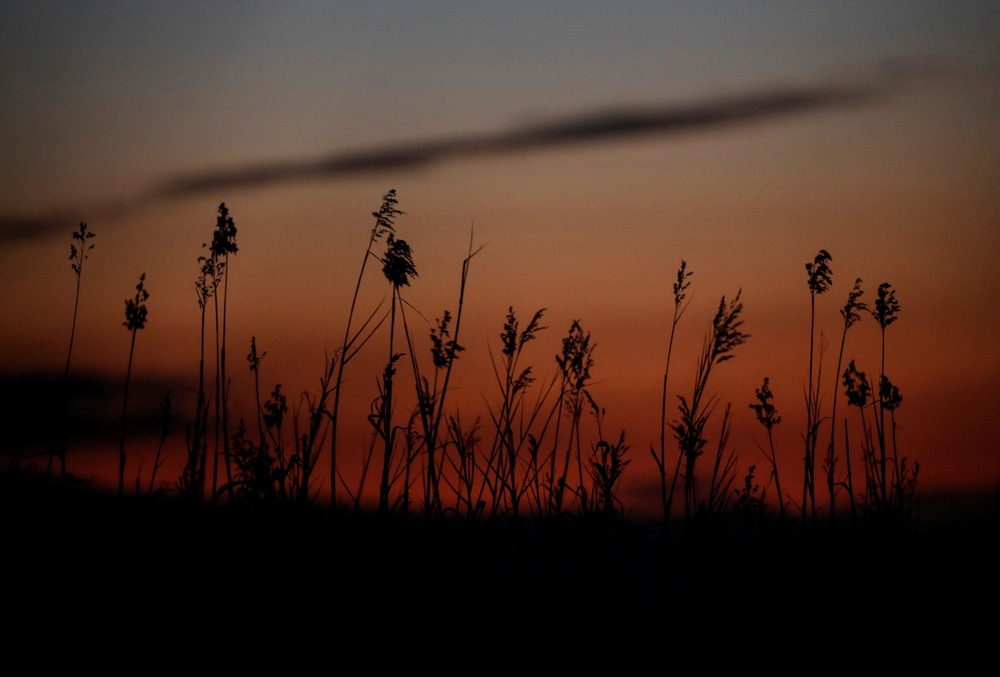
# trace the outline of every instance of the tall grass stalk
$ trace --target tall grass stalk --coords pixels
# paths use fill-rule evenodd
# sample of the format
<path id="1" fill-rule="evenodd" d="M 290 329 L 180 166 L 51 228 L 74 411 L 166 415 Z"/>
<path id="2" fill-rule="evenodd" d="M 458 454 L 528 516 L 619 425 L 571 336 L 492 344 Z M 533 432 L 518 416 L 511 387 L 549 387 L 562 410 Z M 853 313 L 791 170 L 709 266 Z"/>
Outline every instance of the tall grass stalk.
<path id="1" fill-rule="evenodd" d="M 816 297 L 826 292 L 832 284 L 832 271 L 829 264 L 833 257 L 824 249 L 820 249 L 812 262 L 805 264 L 810 295 L 810 319 L 808 381 L 806 396 L 806 425 L 802 506 L 802 522 L 815 520 L 816 513 L 815 500 L 815 462 L 818 430 L 820 425 L 819 374 L 814 378 L 817 369 L 815 365 L 815 331 Z M 819 356 L 822 361 L 822 349 Z"/>
<path id="2" fill-rule="evenodd" d="M 128 398 L 136 338 L 138 331 L 145 327 L 148 314 L 146 304 L 149 294 L 145 287 L 145 273 L 141 273 L 134 297 L 125 300 L 126 309 L 125 311 L 126 319 L 123 324 L 130 332 L 130 348 L 125 382 L 122 413 L 120 435 L 118 482 L 118 490 L 119 496 L 124 495 L 124 474 L 126 462 L 125 439 Z"/>
<path id="3" fill-rule="evenodd" d="M 907 486 L 916 479 L 915 475 L 908 480 L 897 454 L 895 442 L 895 425 L 894 412 L 902 400 L 898 387 L 894 385 L 886 375 L 885 365 L 886 339 L 886 329 L 897 320 L 900 307 L 890 283 L 882 282 L 878 288 L 875 304 L 871 311 L 880 329 L 880 367 L 879 388 L 874 417 L 876 428 L 879 456 L 879 472 L 883 493 L 881 497 L 884 506 L 889 509 L 893 509 L 902 517 Z M 888 412 L 892 431 L 892 463 L 891 476 L 887 466 L 890 459 L 886 437 L 886 412 Z"/>
<path id="4" fill-rule="evenodd" d="M 667 407 L 668 378 L 672 356 L 672 351 L 676 329 L 680 320 L 687 308 L 689 301 L 685 302 L 687 290 L 690 285 L 689 278 L 694 274 L 687 270 L 686 260 L 681 260 L 673 286 L 674 307 L 667 348 L 667 353 L 662 385 L 659 450 L 649 449 L 658 469 L 660 484 L 661 499 L 665 530 L 669 529 L 671 506 L 675 483 L 680 469 L 681 458 L 680 454 L 671 480 L 672 484 L 669 494 L 667 488 L 666 455 Z"/>
<path id="5" fill-rule="evenodd" d="M 371 333 L 362 338 L 367 327 L 373 319 L 377 310 L 373 312 L 358 331 L 352 335 L 353 322 L 361 286 L 369 259 L 376 256 L 373 250 L 376 241 L 395 231 L 395 219 L 405 213 L 397 208 L 398 202 L 395 189 L 390 189 L 383 196 L 379 210 L 371 213 L 375 220 L 363 258 L 352 299 L 345 327 L 343 343 L 328 367 L 326 382 L 332 382 L 333 403 L 329 413 L 331 424 L 330 473 L 332 505 L 337 506 L 337 493 L 338 479 L 337 468 L 339 411 L 343 386 L 344 372 L 346 365 L 370 337 Z M 325 406 L 325 396 L 329 391 L 324 387 L 324 394 L 317 406 L 321 411 Z"/>
<path id="6" fill-rule="evenodd" d="M 211 255 L 214 264 L 213 273 L 217 279 L 221 280 L 222 294 L 221 327 L 220 326 L 219 293 L 214 294 L 216 330 L 216 445 L 216 465 L 218 461 L 218 443 L 221 435 L 223 456 L 226 475 L 226 484 L 229 501 L 233 500 L 233 487 L 232 464 L 230 453 L 228 417 L 228 380 L 226 374 L 226 340 L 229 270 L 229 257 L 238 251 L 235 239 L 237 229 L 225 203 L 220 203 L 216 227 L 210 247 Z M 217 464 L 213 478 L 213 505 L 217 497 Z"/>
<path id="7" fill-rule="evenodd" d="M 80 244 L 71 243 L 69 260 L 76 279 L 72 322 L 66 360 L 60 394 L 60 408 L 57 425 L 58 437 L 54 451 L 58 458 L 60 466 L 60 478 L 66 478 L 66 449 L 68 438 L 68 400 L 69 376 L 77 322 L 83 266 L 90 250 L 94 249 L 94 244 L 88 241 L 95 237 L 95 233 L 89 230 L 86 222 L 81 222 L 71 237 Z M 49 457 L 48 474 L 52 473 L 52 453 Z"/>
<path id="8" fill-rule="evenodd" d="M 219 281 L 215 274 L 215 259 L 211 255 L 198 257 L 199 273 L 195 281 L 195 288 L 199 310 L 199 361 L 195 419 L 188 436 L 187 458 L 182 474 L 177 483 L 178 492 L 189 498 L 200 500 L 204 498 L 206 474 L 208 407 L 205 389 L 205 349 L 206 317 L 208 302 L 216 292 Z"/>
<path id="9" fill-rule="evenodd" d="M 844 321 L 835 375 L 840 375 L 848 330 L 861 319 L 860 313 L 867 310 L 866 304 L 860 300 L 863 294 L 861 278 L 857 278 L 840 313 Z M 836 518 L 836 508 L 835 491 L 837 484 L 835 477 L 836 458 L 836 441 L 838 390 L 839 385 L 835 377 L 834 396 L 832 402 L 830 439 L 825 463 L 830 505 L 830 519 L 833 523 Z M 849 454 L 845 452 L 845 476 L 844 485 L 848 496 L 852 519 L 856 519 L 853 482 Z"/>
<path id="10" fill-rule="evenodd" d="M 384 443 L 382 474 L 379 492 L 378 513 L 385 516 L 389 510 L 390 475 L 397 432 L 393 426 L 393 392 L 396 369 L 396 363 L 403 355 L 395 352 L 395 337 L 397 317 L 397 310 L 402 303 L 401 288 L 410 284 L 410 280 L 417 275 L 410 245 L 404 240 L 396 238 L 395 230 L 389 230 L 386 239 L 386 249 L 381 260 L 383 274 L 391 287 L 391 297 L 389 339 L 388 343 L 389 357 L 384 369 L 377 413 L 378 431 Z"/>

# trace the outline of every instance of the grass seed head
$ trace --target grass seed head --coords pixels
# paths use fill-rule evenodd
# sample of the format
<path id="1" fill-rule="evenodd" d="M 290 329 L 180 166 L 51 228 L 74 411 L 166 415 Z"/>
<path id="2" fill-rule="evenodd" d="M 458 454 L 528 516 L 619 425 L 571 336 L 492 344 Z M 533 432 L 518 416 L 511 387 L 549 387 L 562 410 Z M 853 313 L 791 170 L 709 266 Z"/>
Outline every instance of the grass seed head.
<path id="1" fill-rule="evenodd" d="M 820 294 L 828 290 L 832 283 L 832 271 L 829 264 L 832 259 L 831 255 L 823 248 L 817 254 L 813 262 L 805 264 L 808 275 L 808 282 L 811 293 Z"/>
<path id="2" fill-rule="evenodd" d="M 149 296 L 148 291 L 144 288 L 145 273 L 142 273 L 136 288 L 136 292 L 133 298 L 125 300 L 126 308 L 126 321 L 122 324 L 132 331 L 138 330 L 144 328 L 147 318 L 147 309 L 145 303 Z"/>

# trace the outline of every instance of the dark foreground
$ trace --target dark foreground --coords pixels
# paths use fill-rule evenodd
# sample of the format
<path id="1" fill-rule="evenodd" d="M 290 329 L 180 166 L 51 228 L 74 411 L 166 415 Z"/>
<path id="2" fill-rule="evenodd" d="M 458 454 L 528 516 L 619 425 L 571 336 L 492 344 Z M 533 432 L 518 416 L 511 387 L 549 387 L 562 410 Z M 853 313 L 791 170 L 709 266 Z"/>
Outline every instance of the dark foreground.
<path id="1" fill-rule="evenodd" d="M 211 508 L 158 499 L 121 498 L 6 477 L 0 491 L 3 576 L 9 592 L 5 616 L 39 633 L 98 632 L 113 649 L 117 638 L 139 636 L 178 649 L 174 642 L 243 642 L 241 650 L 294 651 L 296 642 L 351 643 L 351 637 L 375 638 L 389 646 L 417 640 L 439 647 L 489 641 L 496 650 L 535 641 L 540 648 L 571 645 L 606 656 L 642 636 L 645 650 L 692 651 L 691 641 L 723 644 L 727 637 L 753 637 L 759 648 L 782 652 L 796 647 L 828 652 L 833 635 L 885 649 L 891 641 L 935 641 L 938 651 L 963 635 L 966 656 L 978 635 L 991 646 L 997 635 L 1000 528 L 994 513 L 899 530 L 802 529 L 796 521 L 761 518 L 749 523 L 733 520 L 698 526 L 639 522 L 507 520 L 475 523 L 359 514 L 320 508 L 267 510 Z"/>

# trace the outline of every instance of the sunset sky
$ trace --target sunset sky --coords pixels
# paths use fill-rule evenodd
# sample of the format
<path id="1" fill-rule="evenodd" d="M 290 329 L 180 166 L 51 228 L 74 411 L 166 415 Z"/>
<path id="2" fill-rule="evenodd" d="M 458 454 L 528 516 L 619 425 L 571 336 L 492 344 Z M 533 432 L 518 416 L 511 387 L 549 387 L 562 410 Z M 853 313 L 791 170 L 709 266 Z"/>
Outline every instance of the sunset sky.
<path id="1" fill-rule="evenodd" d="M 429 330 L 445 309 L 457 309 L 462 260 L 473 247 L 451 403 L 465 420 L 488 416 L 500 399 L 491 366 L 509 306 L 525 322 L 542 307 L 544 331 L 524 351 L 540 383 L 556 374 L 555 355 L 575 319 L 596 343 L 590 393 L 605 411 L 604 437 L 624 432 L 631 447 L 624 482 L 626 506 L 645 507 L 657 481 L 649 448 L 658 444 L 662 386 L 677 267 L 687 261 L 690 304 L 677 329 L 670 369 L 668 418 L 676 416 L 676 396 L 690 394 L 699 350 L 721 298 L 741 293 L 748 342 L 714 370 L 708 387 L 720 403 L 708 429 L 715 437 L 724 405 L 731 402 L 741 479 L 752 463 L 766 482 L 765 433 L 748 406 L 767 376 L 782 420 L 774 432 L 784 488 L 800 494 L 810 327 L 810 298 L 805 267 L 822 248 L 832 254 L 833 286 L 816 299 L 817 352 L 822 335 L 824 412 L 829 415 L 842 322 L 839 312 L 858 277 L 871 304 L 880 283 L 891 283 L 902 310 L 886 333 L 885 370 L 904 396 L 896 417 L 899 454 L 919 463 L 922 491 L 995 491 L 1000 481 L 996 420 L 1000 398 L 1000 132 L 1000 4 L 980 2 L 169 2 L 0 2 L 0 371 L 7 413 L 33 378 L 61 378 L 67 358 L 76 282 L 68 255 L 80 221 L 96 234 L 84 266 L 70 375 L 93 386 L 87 437 L 69 441 L 69 471 L 113 482 L 130 334 L 124 326 L 124 304 L 145 272 L 149 324 L 137 335 L 128 409 L 140 429 L 169 389 L 179 424 L 165 446 L 163 477 L 170 486 L 181 468 L 197 379 L 200 317 L 194 283 L 223 201 L 238 230 L 228 276 L 228 363 L 233 411 L 252 417 L 253 380 L 245 358 L 252 338 L 266 354 L 260 372 L 262 397 L 279 382 L 293 407 L 318 388 L 326 360 L 338 346 L 381 196 L 393 188 L 398 198 L 397 235 L 412 246 L 418 277 L 403 292 L 429 370 Z M 350 484 L 372 433 L 365 419 L 389 350 L 382 330 L 347 369 L 340 458 Z M 848 333 L 844 358 L 878 379 L 882 336 L 869 314 Z M 366 316 L 390 290 L 376 265 L 367 270 L 358 312 Z M 149 478 L 150 462 L 131 438 L 127 483 Z M 858 416 L 841 400 L 837 418 Z"/>

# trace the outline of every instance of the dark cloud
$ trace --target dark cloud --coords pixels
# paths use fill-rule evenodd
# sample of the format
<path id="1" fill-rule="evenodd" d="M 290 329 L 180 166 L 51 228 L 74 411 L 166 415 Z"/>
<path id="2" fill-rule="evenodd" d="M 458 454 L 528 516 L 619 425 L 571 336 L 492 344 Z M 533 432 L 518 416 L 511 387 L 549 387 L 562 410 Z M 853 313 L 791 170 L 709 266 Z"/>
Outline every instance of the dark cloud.
<path id="1" fill-rule="evenodd" d="M 446 162 L 645 137 L 660 137 L 727 128 L 874 102 L 905 84 L 943 75 L 938 62 L 907 62 L 898 60 L 879 65 L 875 76 L 861 79 L 868 84 L 788 87 L 685 104 L 674 103 L 661 106 L 629 107 L 598 111 L 490 134 L 449 137 L 332 155 L 308 160 L 271 163 L 178 176 L 167 180 L 144 195 L 93 209 L 72 217 L 69 210 L 32 215 L 0 215 L 0 242 L 43 237 L 72 230 L 80 220 L 117 219 L 143 205 L 204 193 L 270 186 L 306 180 L 325 180 L 402 170 L 413 171 Z"/>
<path id="2" fill-rule="evenodd" d="M 809 88 L 777 91 L 692 104 L 602 111 L 494 134 L 440 139 L 421 143 L 405 144 L 355 153 L 338 154 L 312 161 L 266 164 L 237 170 L 197 174 L 168 181 L 155 195 L 163 199 L 205 192 L 263 186 L 302 180 L 327 179 L 395 170 L 412 170 L 452 160 L 543 150 L 551 148 L 623 139 L 631 137 L 675 134 L 769 119 L 864 102 L 873 98 L 874 93 L 858 88 Z"/>

